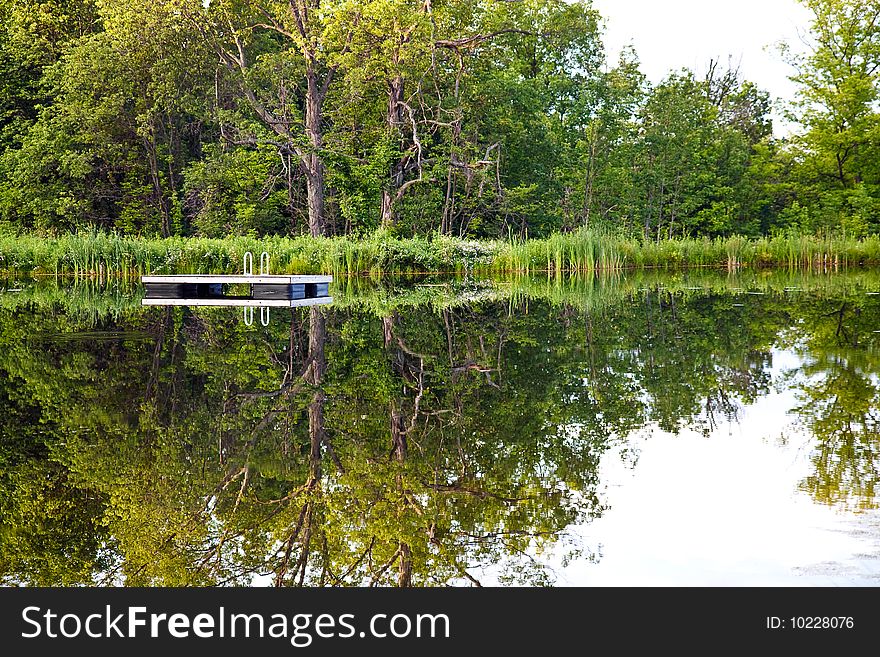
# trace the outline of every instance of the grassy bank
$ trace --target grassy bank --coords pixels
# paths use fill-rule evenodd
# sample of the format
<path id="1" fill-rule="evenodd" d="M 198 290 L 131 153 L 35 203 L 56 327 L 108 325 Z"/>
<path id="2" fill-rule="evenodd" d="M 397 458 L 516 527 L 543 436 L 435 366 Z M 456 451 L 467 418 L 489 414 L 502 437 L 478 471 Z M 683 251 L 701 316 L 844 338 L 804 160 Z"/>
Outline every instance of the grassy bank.
<path id="1" fill-rule="evenodd" d="M 789 235 L 751 239 L 740 237 L 716 238 L 691 238 L 656 241 L 648 241 L 585 231 L 568 234 L 558 234 L 542 240 L 516 241 L 504 244 L 492 261 L 493 271 L 521 271 L 526 273 L 538 271 L 576 272 L 623 269 L 659 269 L 672 270 L 697 267 L 736 269 L 742 267 L 830 268 L 845 266 L 868 266 L 880 264 L 880 236 L 875 235 L 862 239 L 829 236 Z"/>
<path id="2" fill-rule="evenodd" d="M 258 270 L 261 251 L 270 253 L 270 273 L 293 273 L 370 274 L 438 271 L 461 272 L 471 270 L 477 265 L 488 266 L 501 244 L 496 242 L 473 242 L 446 237 L 403 239 L 374 235 L 361 239 L 340 237 L 334 238 L 268 238 L 232 237 L 224 239 L 191 238 L 145 239 L 101 232 L 89 232 L 46 238 L 28 235 L 0 237 L 0 271 L 44 274 L 136 277 L 143 274 L 176 273 L 238 273 L 242 271 L 244 253 L 251 252 Z"/>
<path id="3" fill-rule="evenodd" d="M 110 277 L 133 277 L 151 273 L 240 273 L 244 252 L 251 251 L 258 263 L 261 251 L 269 252 L 271 273 L 329 273 L 337 275 L 422 272 L 485 273 L 587 272 L 601 270 L 648 269 L 676 270 L 697 267 L 736 269 L 743 267 L 829 268 L 880 265 L 880 235 L 859 239 L 829 236 L 792 235 L 753 239 L 739 237 L 665 240 L 656 242 L 589 231 L 581 231 L 535 240 L 466 240 L 436 235 L 429 238 L 397 238 L 378 233 L 364 237 L 308 238 L 265 238 L 231 237 L 223 240 L 199 238 L 146 239 L 99 232 L 86 232 L 50 238 L 29 235 L 0 237 L 0 271 L 63 275 Z"/>

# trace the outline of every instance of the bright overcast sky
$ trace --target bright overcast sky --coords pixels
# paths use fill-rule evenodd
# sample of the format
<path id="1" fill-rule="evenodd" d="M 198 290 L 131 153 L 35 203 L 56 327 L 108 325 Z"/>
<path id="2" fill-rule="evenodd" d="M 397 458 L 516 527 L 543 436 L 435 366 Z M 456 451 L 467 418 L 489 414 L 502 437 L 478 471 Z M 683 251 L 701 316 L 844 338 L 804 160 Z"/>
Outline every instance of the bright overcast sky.
<path id="1" fill-rule="evenodd" d="M 793 71 L 782 60 L 774 44 L 784 40 L 797 49 L 800 45 L 799 33 L 806 33 L 811 13 L 795 0 L 739 0 L 735 3 L 714 0 L 593 0 L 593 5 L 605 19 L 604 41 L 610 62 L 615 62 L 621 47 L 630 43 L 635 47 L 643 71 L 652 83 L 657 83 L 670 71 L 687 67 L 702 76 L 710 59 L 720 59 L 725 66 L 730 55 L 734 64 L 740 63 L 741 77 L 754 82 L 776 99 L 792 99 L 795 87 L 786 77 Z M 775 127 L 777 132 L 787 132 L 777 121 Z"/>

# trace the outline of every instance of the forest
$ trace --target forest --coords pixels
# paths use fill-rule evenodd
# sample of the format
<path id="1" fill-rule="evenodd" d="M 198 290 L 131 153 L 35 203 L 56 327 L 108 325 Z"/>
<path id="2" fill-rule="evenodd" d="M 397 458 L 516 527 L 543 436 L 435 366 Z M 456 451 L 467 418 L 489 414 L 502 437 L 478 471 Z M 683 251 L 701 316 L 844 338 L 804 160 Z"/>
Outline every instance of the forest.
<path id="1" fill-rule="evenodd" d="M 880 0 L 803 0 L 813 15 L 804 48 L 778 47 L 799 89 L 796 98 L 776 99 L 746 79 L 726 53 L 697 70 L 671 71 L 658 85 L 647 82 L 634 47 L 609 62 L 602 43 L 603 19 L 588 1 L 536 0 L 141 0 L 0 0 L 0 236 L 56 237 L 88 230 L 143 238 L 316 237 L 385 235 L 391 238 L 531 239 L 587 230 L 655 243 L 670 239 L 831 235 L 860 240 L 880 231 Z M 770 118 L 776 102 L 797 128 L 785 137 L 774 136 Z"/>

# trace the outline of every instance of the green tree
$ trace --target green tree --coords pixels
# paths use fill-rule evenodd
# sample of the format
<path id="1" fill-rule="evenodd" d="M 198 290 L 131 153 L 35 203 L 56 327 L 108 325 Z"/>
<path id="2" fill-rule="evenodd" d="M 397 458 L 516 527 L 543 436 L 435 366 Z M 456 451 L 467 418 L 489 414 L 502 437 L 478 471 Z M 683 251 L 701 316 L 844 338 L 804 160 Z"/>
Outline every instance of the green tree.
<path id="1" fill-rule="evenodd" d="M 783 50 L 798 72 L 791 78 L 800 86 L 792 117 L 804 126 L 804 131 L 797 143 L 803 158 L 804 199 L 815 208 L 813 214 L 818 227 L 842 228 L 851 234 L 861 235 L 880 226 L 878 186 L 880 179 L 878 144 L 880 140 L 880 115 L 876 109 L 880 91 L 880 4 L 875 0 L 803 0 L 813 15 L 808 51 L 802 55 Z"/>
<path id="2" fill-rule="evenodd" d="M 20 136 L 37 117 L 40 105 L 52 102 L 51 93 L 40 83 L 43 69 L 57 62 L 70 42 L 99 29 L 95 4 L 90 0 L 57 0 L 41 1 L 3 0 L 0 4 L 0 153 L 15 144 Z"/>
<path id="3" fill-rule="evenodd" d="M 184 231 L 181 197 L 182 172 L 187 160 L 200 150 L 200 123 L 194 116 L 205 99 L 199 93 L 206 90 L 207 51 L 198 48 L 200 42 L 184 30 L 174 12 L 158 2 L 134 5 L 107 1 L 100 4 L 98 19 L 102 30 L 67 43 L 62 57 L 45 72 L 42 82 L 51 90 L 52 102 L 41 109 L 38 119 L 21 138 L 21 147 L 4 152 L 3 165 L 7 175 L 1 206 L 6 219 L 44 229 L 93 225 L 168 235 Z"/>
<path id="4" fill-rule="evenodd" d="M 579 208 L 571 213 L 579 218 L 575 223 L 588 227 L 597 223 L 625 229 L 631 218 L 638 216 L 639 203 L 634 165 L 639 126 L 637 114 L 644 101 L 646 90 L 645 78 L 639 69 L 639 63 L 634 49 L 623 49 L 617 64 L 600 78 L 595 101 L 584 108 L 589 112 L 593 103 L 597 107 L 582 129 L 582 136 L 577 145 L 581 163 L 573 172 L 579 176 L 570 184 L 576 198 L 582 198 L 582 203 L 572 203 Z"/>

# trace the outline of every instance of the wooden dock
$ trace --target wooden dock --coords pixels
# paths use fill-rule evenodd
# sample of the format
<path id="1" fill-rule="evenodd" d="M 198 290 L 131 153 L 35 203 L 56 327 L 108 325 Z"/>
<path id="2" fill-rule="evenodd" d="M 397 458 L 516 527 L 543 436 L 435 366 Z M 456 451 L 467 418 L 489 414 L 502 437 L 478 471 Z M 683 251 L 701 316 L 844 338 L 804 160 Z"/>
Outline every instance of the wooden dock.
<path id="1" fill-rule="evenodd" d="M 184 284 L 189 283 L 200 284 L 278 284 L 283 285 L 288 284 L 331 283 L 334 278 L 330 275 L 263 275 L 259 274 L 249 275 L 217 275 L 186 274 L 182 275 L 171 275 L 159 276 L 149 275 L 140 277 L 143 284 Z"/>
<path id="2" fill-rule="evenodd" d="M 206 306 L 223 307 L 288 308 L 332 304 L 333 298 L 329 296 L 285 300 L 281 299 L 259 299 L 232 297 L 204 298 L 143 298 L 141 304 L 145 306 Z"/>
<path id="3" fill-rule="evenodd" d="M 329 297 L 329 285 L 333 279 L 331 275 L 279 275 L 259 274 L 231 275 L 194 275 L 143 276 L 141 280 L 145 287 L 144 305 L 212 305 L 265 306 L 269 304 L 244 303 L 248 301 L 280 301 L 285 302 Z M 229 285 L 250 285 L 250 294 L 243 296 L 227 296 Z M 176 300 L 175 304 L 159 304 L 158 300 Z M 271 304 L 289 307 L 289 303 Z"/>

